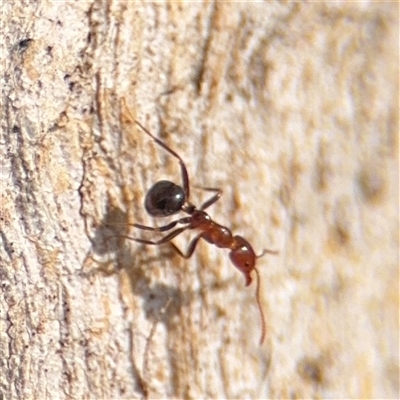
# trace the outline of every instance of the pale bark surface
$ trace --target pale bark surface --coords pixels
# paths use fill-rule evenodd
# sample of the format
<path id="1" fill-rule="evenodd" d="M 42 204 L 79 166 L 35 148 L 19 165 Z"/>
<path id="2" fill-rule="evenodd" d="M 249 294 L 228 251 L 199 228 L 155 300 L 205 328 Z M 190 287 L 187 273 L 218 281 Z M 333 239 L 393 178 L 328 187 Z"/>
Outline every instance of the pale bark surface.
<path id="1" fill-rule="evenodd" d="M 398 5 L 393 3 L 229 3 L 27 2 L 1 3 L 1 76 L 0 331 L 0 399 L 268 398 L 399 398 L 398 155 L 398 33 Z M 194 185 L 221 187 L 225 196 L 209 210 L 212 217 L 252 242 L 257 253 L 266 248 L 280 250 L 277 256 L 266 255 L 257 262 L 262 279 L 262 297 L 268 325 L 267 341 L 259 347 L 260 326 L 254 295 L 255 285 L 245 288 L 243 276 L 230 264 L 227 252 L 201 242 L 190 261 L 172 255 L 168 246 L 153 249 L 123 239 L 103 241 L 110 234 L 142 234 L 121 225 L 106 227 L 106 223 L 164 224 L 147 216 L 142 203 L 147 189 L 159 179 L 180 180 L 179 165 L 133 126 L 120 99 L 125 99 L 130 113 L 185 158 Z M 192 200 L 199 204 L 207 193 L 192 189 Z M 190 234 L 175 241 L 184 249 Z"/>

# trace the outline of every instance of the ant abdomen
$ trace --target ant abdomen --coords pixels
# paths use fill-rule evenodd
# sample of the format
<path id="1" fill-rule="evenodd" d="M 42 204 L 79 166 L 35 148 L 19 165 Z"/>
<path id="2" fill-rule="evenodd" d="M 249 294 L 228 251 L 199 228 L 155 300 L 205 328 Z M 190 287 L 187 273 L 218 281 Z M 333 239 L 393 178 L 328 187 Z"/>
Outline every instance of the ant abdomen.
<path id="1" fill-rule="evenodd" d="M 145 198 L 145 208 L 149 214 L 155 217 L 164 217 L 172 215 L 180 211 L 185 201 L 185 196 L 183 188 L 170 181 L 163 180 L 155 183 L 149 190 Z"/>

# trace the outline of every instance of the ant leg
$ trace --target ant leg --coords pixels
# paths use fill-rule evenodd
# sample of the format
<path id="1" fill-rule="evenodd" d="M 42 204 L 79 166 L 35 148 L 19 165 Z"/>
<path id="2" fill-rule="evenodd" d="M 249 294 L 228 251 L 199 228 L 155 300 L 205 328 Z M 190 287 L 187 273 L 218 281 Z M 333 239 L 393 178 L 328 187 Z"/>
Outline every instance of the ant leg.
<path id="1" fill-rule="evenodd" d="M 189 200 L 190 194 L 189 176 L 187 170 L 186 166 L 182 158 L 174 151 L 164 143 L 152 134 L 138 121 L 134 119 L 128 108 L 126 104 L 125 99 L 121 99 L 121 104 L 126 110 L 130 118 L 149 136 L 159 145 L 163 148 L 178 160 L 180 164 L 184 193 L 185 193 L 186 200 Z"/>
<path id="2" fill-rule="evenodd" d="M 170 230 L 178 224 L 187 224 L 191 222 L 191 217 L 186 217 L 172 222 L 164 226 L 160 227 L 151 227 L 143 225 L 137 224 L 132 224 L 132 226 L 139 229 L 152 231 L 163 232 Z"/>
<path id="3" fill-rule="evenodd" d="M 115 225 L 132 226 L 139 229 L 151 231 L 162 232 L 167 231 L 173 228 L 178 224 L 186 224 L 191 222 L 191 218 L 190 217 L 186 217 L 172 222 L 164 226 L 158 227 L 152 227 L 144 225 L 138 224 L 115 224 L 109 223 L 106 225 Z"/>
<path id="4" fill-rule="evenodd" d="M 190 258 L 192 255 L 195 249 L 198 242 L 202 236 L 202 234 L 200 234 L 192 240 L 187 250 L 186 254 L 181 251 L 174 243 L 170 243 L 176 252 L 182 257 L 186 259 Z"/>
<path id="5" fill-rule="evenodd" d="M 177 236 L 189 227 L 187 226 L 185 227 L 179 228 L 173 231 L 164 237 L 156 241 L 147 240 L 145 239 L 135 238 L 125 235 L 113 235 L 106 238 L 106 240 L 108 240 L 113 237 L 120 237 L 131 240 L 136 241 L 136 242 L 148 245 L 161 245 L 167 242 L 168 242 Z"/>
<path id="6" fill-rule="evenodd" d="M 134 120 L 137 125 L 148 135 L 159 145 L 177 159 L 180 164 L 181 170 L 182 181 L 182 185 L 184 190 L 186 200 L 189 200 L 190 194 L 189 176 L 187 170 L 186 166 L 182 158 L 174 151 L 163 142 L 157 138 L 146 129 L 139 121 L 135 120 Z"/>
<path id="7" fill-rule="evenodd" d="M 207 191 L 215 192 L 217 193 L 203 203 L 199 209 L 203 211 L 219 200 L 220 197 L 222 196 L 223 192 L 222 190 L 218 188 L 200 187 L 200 189 Z"/>

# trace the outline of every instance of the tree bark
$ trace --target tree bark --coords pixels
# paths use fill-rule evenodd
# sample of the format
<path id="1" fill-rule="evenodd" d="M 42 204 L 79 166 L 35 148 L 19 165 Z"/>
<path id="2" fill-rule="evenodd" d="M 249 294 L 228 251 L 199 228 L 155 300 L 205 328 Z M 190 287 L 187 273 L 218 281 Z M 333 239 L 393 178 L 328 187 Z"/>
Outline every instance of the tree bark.
<path id="1" fill-rule="evenodd" d="M 236 3 L 42 2 L 19 1 L 2 3 L 1 189 L 0 304 L 0 399 L 273 398 L 399 398 L 399 360 L 398 192 L 399 5 L 392 3 Z M 262 302 L 267 319 L 267 340 L 259 346 L 260 322 L 255 299 L 255 284 L 245 288 L 243 276 L 229 261 L 228 252 L 202 242 L 188 261 L 175 255 L 169 246 L 144 246 L 120 236 L 159 238 L 158 234 L 138 231 L 127 224 L 163 225 L 170 220 L 154 219 L 145 213 L 142 201 L 150 185 L 163 178 L 181 184 L 179 164 L 132 123 L 135 118 L 181 156 L 189 169 L 192 201 L 198 206 L 209 195 L 197 187 L 220 187 L 225 194 L 210 210 L 211 218 L 249 240 L 258 254 L 265 248 L 279 251 L 278 255 L 267 254 L 256 262 L 261 276 Z M 173 242 L 185 250 L 192 234 L 185 232 Z"/>

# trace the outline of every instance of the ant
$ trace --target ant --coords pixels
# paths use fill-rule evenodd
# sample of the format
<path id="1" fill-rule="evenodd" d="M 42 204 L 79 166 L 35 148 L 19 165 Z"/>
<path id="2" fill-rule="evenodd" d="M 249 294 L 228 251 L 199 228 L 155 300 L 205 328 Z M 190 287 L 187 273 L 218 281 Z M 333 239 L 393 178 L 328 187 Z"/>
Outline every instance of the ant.
<path id="1" fill-rule="evenodd" d="M 178 219 L 160 227 L 152 227 L 139 224 L 129 224 L 139 229 L 156 232 L 164 232 L 169 231 L 179 225 L 185 225 L 174 230 L 159 240 L 154 241 L 122 235 L 119 236 L 147 245 L 160 245 L 169 242 L 180 256 L 187 259 L 191 257 L 195 250 L 197 243 L 201 239 L 220 248 L 226 248 L 230 250 L 229 256 L 234 266 L 244 274 L 247 286 L 252 283 L 251 271 L 255 271 L 257 280 L 256 293 L 256 300 L 260 314 L 261 328 L 260 346 L 264 341 L 266 329 L 265 317 L 262 308 L 260 298 L 260 275 L 255 266 L 256 259 L 261 257 L 266 253 L 276 254 L 276 251 L 264 250 L 260 255 L 256 255 L 251 245 L 241 236 L 237 235 L 233 236 L 229 229 L 213 221 L 205 210 L 219 200 L 223 193 L 221 189 L 205 187 L 201 189 L 215 193 L 198 208 L 189 201 L 190 193 L 189 175 L 183 159 L 173 150 L 152 134 L 139 122 L 132 118 L 135 123 L 156 143 L 176 159 L 180 163 L 182 186 L 166 180 L 157 181 L 147 192 L 144 204 L 147 212 L 154 217 L 167 217 L 182 211 L 190 216 Z M 187 229 L 195 229 L 200 232 L 189 244 L 186 254 L 170 241 Z"/>

